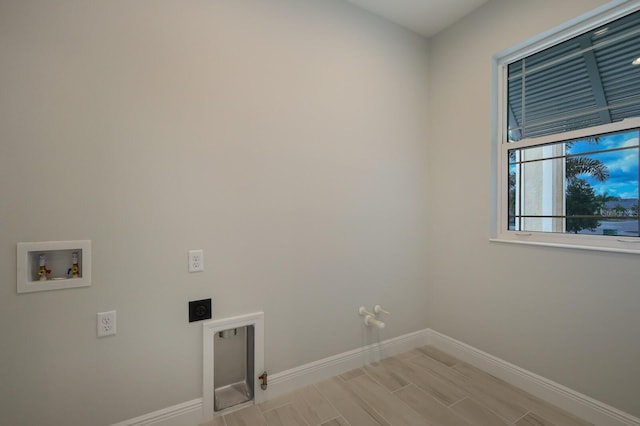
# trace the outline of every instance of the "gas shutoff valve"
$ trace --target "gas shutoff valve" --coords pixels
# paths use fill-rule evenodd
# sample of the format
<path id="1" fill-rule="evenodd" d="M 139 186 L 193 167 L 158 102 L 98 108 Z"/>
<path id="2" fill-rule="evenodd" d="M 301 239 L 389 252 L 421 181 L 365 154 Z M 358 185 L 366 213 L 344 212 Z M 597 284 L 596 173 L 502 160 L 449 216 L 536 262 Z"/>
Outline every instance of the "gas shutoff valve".
<path id="1" fill-rule="evenodd" d="M 261 380 L 261 386 L 260 384 L 262 390 L 266 390 L 267 388 L 267 380 L 268 374 L 265 370 L 265 372 L 257 378 L 260 380 Z"/>

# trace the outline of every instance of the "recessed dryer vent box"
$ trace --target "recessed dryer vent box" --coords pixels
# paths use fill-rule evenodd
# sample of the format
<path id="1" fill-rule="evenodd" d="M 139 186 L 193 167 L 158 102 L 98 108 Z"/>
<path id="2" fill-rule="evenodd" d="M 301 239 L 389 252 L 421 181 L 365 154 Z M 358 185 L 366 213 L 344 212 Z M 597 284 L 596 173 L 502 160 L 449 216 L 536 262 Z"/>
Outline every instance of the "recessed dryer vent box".
<path id="1" fill-rule="evenodd" d="M 78 241 L 27 242 L 17 243 L 17 292 L 22 293 L 91 286 L 91 240 L 80 240 Z"/>

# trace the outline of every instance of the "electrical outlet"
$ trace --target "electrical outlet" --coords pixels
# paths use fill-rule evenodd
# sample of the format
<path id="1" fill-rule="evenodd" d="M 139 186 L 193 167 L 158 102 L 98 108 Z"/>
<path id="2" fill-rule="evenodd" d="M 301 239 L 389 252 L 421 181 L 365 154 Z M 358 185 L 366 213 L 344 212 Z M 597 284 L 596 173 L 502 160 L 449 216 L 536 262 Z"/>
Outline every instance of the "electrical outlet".
<path id="1" fill-rule="evenodd" d="M 189 322 L 199 321 L 212 318 L 212 308 L 211 310 L 212 302 L 210 298 L 209 299 L 205 299 L 194 301 L 189 301 Z"/>
<path id="2" fill-rule="evenodd" d="M 98 337 L 102 337 L 116 334 L 116 311 L 110 311 L 106 312 L 102 312 L 97 314 L 97 333 Z"/>
<path id="3" fill-rule="evenodd" d="M 204 271 L 204 261 L 203 250 L 201 249 L 199 250 L 190 250 L 188 258 L 189 259 L 188 268 L 190 273 Z"/>

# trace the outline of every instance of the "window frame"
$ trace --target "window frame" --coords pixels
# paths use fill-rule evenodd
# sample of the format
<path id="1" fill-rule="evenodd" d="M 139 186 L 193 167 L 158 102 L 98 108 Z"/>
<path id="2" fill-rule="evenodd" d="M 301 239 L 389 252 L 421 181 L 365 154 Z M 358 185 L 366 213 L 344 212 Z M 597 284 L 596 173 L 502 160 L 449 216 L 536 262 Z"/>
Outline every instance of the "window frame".
<path id="1" fill-rule="evenodd" d="M 512 48 L 495 55 L 493 59 L 493 156 L 492 169 L 493 219 L 490 241 L 500 242 L 627 253 L 640 254 L 640 237 L 629 237 L 525 231 L 508 230 L 508 150 L 582 138 L 593 135 L 629 129 L 640 128 L 640 117 L 613 123 L 509 143 L 507 134 L 508 112 L 507 88 L 508 82 L 508 65 L 512 63 L 587 32 L 634 12 L 640 10 L 640 3 L 622 0 L 609 3 Z"/>

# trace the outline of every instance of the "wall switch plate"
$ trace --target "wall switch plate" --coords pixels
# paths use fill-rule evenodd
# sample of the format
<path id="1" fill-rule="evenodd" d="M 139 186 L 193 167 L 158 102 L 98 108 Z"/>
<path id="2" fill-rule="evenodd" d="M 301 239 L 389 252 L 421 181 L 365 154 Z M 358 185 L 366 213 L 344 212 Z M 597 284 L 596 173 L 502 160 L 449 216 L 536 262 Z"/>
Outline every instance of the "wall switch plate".
<path id="1" fill-rule="evenodd" d="M 199 321 L 212 318 L 211 299 L 202 299 L 204 300 L 190 301 L 189 304 L 189 322 Z"/>
<path id="2" fill-rule="evenodd" d="M 203 249 L 197 250 L 189 250 L 188 263 L 188 269 L 190 273 L 204 271 L 204 262 Z"/>
<path id="3" fill-rule="evenodd" d="M 102 312 L 97 314 L 97 337 L 103 337 L 116 334 L 116 311 L 110 311 L 106 312 Z"/>

